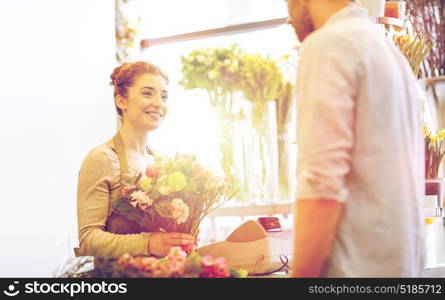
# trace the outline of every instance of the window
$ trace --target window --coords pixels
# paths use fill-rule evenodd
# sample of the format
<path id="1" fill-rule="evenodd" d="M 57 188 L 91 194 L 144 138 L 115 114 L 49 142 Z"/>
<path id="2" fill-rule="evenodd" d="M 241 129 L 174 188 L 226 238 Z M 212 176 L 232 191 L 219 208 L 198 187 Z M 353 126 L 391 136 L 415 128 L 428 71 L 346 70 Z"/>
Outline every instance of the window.
<path id="1" fill-rule="evenodd" d="M 174 0 L 165 0 L 163 1 L 139 1 L 137 5 L 142 12 L 142 35 L 146 38 L 153 38 L 169 36 L 190 32 L 194 32 L 233 25 L 242 24 L 261 21 L 287 17 L 286 5 L 275 0 L 195 0 L 182 1 Z"/>

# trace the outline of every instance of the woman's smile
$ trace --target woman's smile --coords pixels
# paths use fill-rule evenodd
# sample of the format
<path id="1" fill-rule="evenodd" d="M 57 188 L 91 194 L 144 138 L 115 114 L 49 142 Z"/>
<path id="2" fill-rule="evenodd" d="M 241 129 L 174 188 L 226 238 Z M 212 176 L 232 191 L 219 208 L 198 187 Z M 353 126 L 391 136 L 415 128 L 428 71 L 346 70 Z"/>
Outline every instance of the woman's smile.
<path id="1" fill-rule="evenodd" d="M 149 116 L 158 120 L 161 120 L 163 115 L 162 114 L 162 113 L 156 110 L 147 110 L 143 112 L 148 115 L 149 115 Z"/>

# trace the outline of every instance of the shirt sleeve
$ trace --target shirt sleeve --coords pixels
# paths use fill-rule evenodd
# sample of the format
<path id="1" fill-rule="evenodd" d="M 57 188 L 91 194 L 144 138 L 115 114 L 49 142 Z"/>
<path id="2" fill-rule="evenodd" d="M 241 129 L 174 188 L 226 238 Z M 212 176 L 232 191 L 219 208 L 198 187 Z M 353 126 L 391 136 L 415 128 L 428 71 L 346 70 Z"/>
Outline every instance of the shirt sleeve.
<path id="1" fill-rule="evenodd" d="M 356 82 L 355 70 L 356 66 L 350 45 L 346 42 L 326 35 L 318 36 L 311 38 L 304 44 L 299 65 L 297 84 L 297 140 L 298 148 L 297 171 L 297 199 L 317 199 L 322 198 L 335 200 L 341 202 L 346 201 L 348 191 L 345 183 L 347 175 L 351 168 L 351 153 L 354 142 L 353 126 L 354 118 L 354 98 Z"/>
<path id="2" fill-rule="evenodd" d="M 79 255 L 86 255 L 108 257 L 118 257 L 126 253 L 132 255 L 149 254 L 148 245 L 151 233 L 129 234 L 115 234 L 105 231 L 105 226 L 109 211 L 113 178 L 119 175 L 119 171 L 110 159 L 106 153 L 98 150 L 93 150 L 84 161 L 79 172 L 77 198 L 77 208 L 79 232 Z"/>

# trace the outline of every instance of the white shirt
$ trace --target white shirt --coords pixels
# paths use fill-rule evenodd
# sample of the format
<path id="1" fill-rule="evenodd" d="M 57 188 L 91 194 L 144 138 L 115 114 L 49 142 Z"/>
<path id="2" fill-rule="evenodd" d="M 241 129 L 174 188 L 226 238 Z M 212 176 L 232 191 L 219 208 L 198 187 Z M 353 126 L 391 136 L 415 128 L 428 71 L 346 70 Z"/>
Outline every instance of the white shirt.
<path id="1" fill-rule="evenodd" d="M 408 62 L 386 37 L 378 26 L 371 22 L 366 12 L 355 5 L 350 5 L 333 15 L 323 27 L 309 35 L 303 43 L 297 83 L 298 121 L 297 125 L 298 161 L 297 169 L 298 183 L 297 199 L 328 198 L 344 203 L 345 207 L 333 249 L 327 265 L 325 276 L 332 277 L 419 277 L 423 269 L 423 236 L 424 154 L 420 102 L 416 88 L 416 82 Z"/>

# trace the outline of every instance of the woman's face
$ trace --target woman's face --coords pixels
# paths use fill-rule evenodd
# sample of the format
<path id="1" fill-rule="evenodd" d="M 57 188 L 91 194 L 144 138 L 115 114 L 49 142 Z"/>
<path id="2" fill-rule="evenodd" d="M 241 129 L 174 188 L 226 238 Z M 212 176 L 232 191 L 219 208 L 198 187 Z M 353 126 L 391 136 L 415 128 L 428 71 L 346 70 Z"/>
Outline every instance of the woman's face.
<path id="1" fill-rule="evenodd" d="M 132 86 L 127 89 L 127 97 L 118 96 L 116 100 L 117 105 L 123 112 L 123 122 L 129 122 L 136 128 L 146 131 L 150 131 L 158 128 L 168 111 L 167 104 L 168 95 L 166 86 L 167 84 L 163 76 L 147 73 L 137 76 Z"/>

